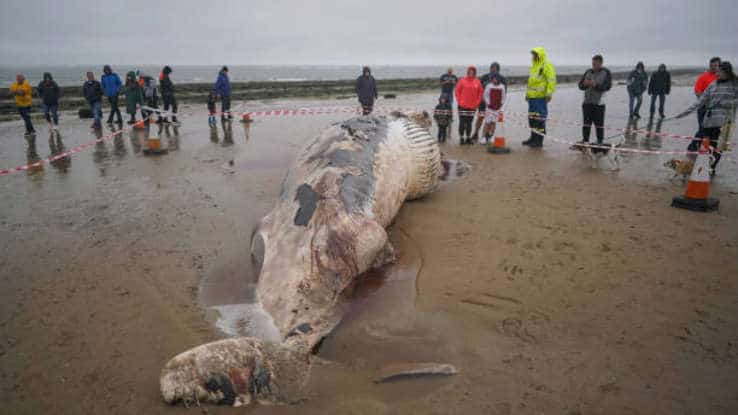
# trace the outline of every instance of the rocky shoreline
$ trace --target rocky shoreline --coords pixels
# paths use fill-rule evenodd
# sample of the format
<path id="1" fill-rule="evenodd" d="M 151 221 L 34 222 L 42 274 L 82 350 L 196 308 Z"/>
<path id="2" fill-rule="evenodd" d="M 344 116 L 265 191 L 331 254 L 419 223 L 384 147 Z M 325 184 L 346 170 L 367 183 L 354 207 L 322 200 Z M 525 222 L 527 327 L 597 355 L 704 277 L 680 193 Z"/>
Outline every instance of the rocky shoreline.
<path id="1" fill-rule="evenodd" d="M 265 100 L 291 98 L 321 98 L 350 99 L 354 97 L 355 80 L 336 80 L 332 81 L 294 81 L 236 82 L 232 83 L 233 92 L 232 99 L 234 103 L 244 100 Z M 377 79 L 379 95 L 394 95 L 429 91 L 439 88 L 438 78 L 417 78 L 413 79 Z M 213 87 L 213 83 L 187 83 L 176 85 L 177 100 L 182 103 L 202 102 L 204 108 L 208 93 Z M 74 111 L 88 106 L 81 94 L 82 87 L 63 86 L 60 102 L 60 111 Z M 17 112 L 8 88 L 0 88 L 0 121 L 15 119 Z M 670 71 L 673 78 L 697 75 L 701 70 L 696 69 L 677 69 Z M 580 77 L 579 73 L 558 75 L 558 83 L 563 84 L 577 82 Z M 507 78 L 510 85 L 523 85 L 526 81 L 528 76 L 512 76 Z M 33 116 L 40 117 L 40 101 L 34 86 Z M 630 72 L 613 72 L 613 78 L 617 81 L 624 81 Z M 104 102 L 104 111 L 107 106 Z"/>

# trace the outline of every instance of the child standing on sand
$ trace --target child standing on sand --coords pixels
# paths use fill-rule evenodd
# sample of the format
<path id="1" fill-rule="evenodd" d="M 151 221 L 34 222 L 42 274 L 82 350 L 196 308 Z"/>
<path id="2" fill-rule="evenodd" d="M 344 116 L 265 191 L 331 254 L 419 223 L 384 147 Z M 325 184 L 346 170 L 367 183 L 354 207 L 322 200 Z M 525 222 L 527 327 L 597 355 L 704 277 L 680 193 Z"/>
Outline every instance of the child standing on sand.
<path id="1" fill-rule="evenodd" d="M 483 102 L 485 102 L 487 107 L 485 113 L 483 134 L 486 143 L 489 143 L 495 132 L 497 122 L 502 111 L 506 98 L 505 86 L 501 82 L 500 77 L 491 77 L 489 82 L 485 88 L 483 95 Z"/>
<path id="2" fill-rule="evenodd" d="M 209 115 L 208 120 L 208 124 L 212 127 L 216 126 L 216 96 L 214 91 L 211 91 L 208 96 L 207 105 Z"/>
<path id="3" fill-rule="evenodd" d="M 445 142 L 447 137 L 447 132 L 452 116 L 452 108 L 450 104 L 447 99 L 447 95 L 442 95 L 439 99 L 439 104 L 435 107 L 434 114 L 434 119 L 436 120 L 438 127 L 438 142 L 441 143 Z"/>

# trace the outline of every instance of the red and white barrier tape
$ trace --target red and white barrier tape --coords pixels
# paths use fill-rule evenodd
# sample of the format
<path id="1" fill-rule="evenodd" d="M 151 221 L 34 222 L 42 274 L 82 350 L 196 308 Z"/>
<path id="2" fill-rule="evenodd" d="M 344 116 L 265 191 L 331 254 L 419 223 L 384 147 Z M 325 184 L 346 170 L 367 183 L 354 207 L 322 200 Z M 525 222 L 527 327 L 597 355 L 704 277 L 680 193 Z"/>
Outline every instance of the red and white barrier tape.
<path id="1" fill-rule="evenodd" d="M 673 134 L 665 132 L 658 132 L 641 129 L 621 128 L 606 126 L 597 126 L 593 124 L 592 128 L 603 129 L 609 131 L 614 131 L 623 134 L 641 134 L 646 136 L 692 140 L 702 140 L 694 136 Z M 538 117 L 529 115 L 529 113 L 515 112 L 519 115 L 556 124 L 566 124 L 580 127 L 583 126 L 583 122 L 567 119 L 560 119 L 549 117 Z"/>
<path id="2" fill-rule="evenodd" d="M 354 114 L 361 114 L 362 106 L 329 106 L 327 107 L 311 107 L 292 109 L 278 109 L 240 112 L 240 116 L 247 115 L 254 117 L 325 115 L 341 113 Z M 110 134 L 80 145 L 66 151 L 29 164 L 0 170 L 0 176 L 23 171 L 40 166 L 44 163 L 55 161 L 62 158 L 67 157 L 86 149 L 97 143 L 106 141 L 131 129 L 123 128 Z M 634 149 L 618 147 L 602 146 L 595 144 L 584 144 L 559 138 L 547 134 L 543 136 L 556 142 L 587 147 L 613 149 L 619 152 L 623 152 L 654 155 L 659 154 L 697 154 L 697 152 L 681 151 L 663 151 Z M 639 133 L 648 135 L 695 140 L 695 137 L 663 133 L 650 132 L 646 130 L 634 129 L 624 129 L 604 126 L 599 128 L 603 128 L 620 132 L 624 134 L 633 133 Z M 417 108 L 405 107 L 376 107 L 373 113 L 383 113 L 417 111 L 424 111 Z M 193 115 L 194 111 L 185 111 L 178 114 L 149 107 L 144 107 L 140 109 L 166 116 L 186 116 Z M 524 127 L 529 127 L 521 121 L 514 121 L 514 117 L 528 119 L 529 113 L 510 111 L 504 111 L 508 115 L 512 115 L 513 122 Z M 560 120 L 547 118 L 548 122 L 582 125 L 574 121 L 564 119 Z M 473 115 L 478 112 L 474 111 L 459 111 L 460 115 Z M 237 110 L 224 113 L 215 113 L 210 115 L 231 115 Z M 244 104 L 237 104 L 233 109 L 240 108 Z M 433 109 L 425 112 L 433 114 Z"/>
<path id="3" fill-rule="evenodd" d="M 131 129 L 127 128 L 122 128 L 107 135 L 102 136 L 96 139 L 79 145 L 58 154 L 44 158 L 32 163 L 11 168 L 0 169 L 0 176 L 2 176 L 25 171 L 36 168 L 46 163 L 50 163 L 63 158 L 67 157 L 80 152 L 98 143 L 109 140 Z"/>
<path id="4" fill-rule="evenodd" d="M 637 149 L 599 144 L 593 144 L 577 141 L 573 141 L 560 138 L 547 134 L 536 132 L 536 133 L 552 141 L 570 145 L 575 145 L 579 147 L 583 147 L 599 149 L 605 149 L 625 153 L 631 153 L 653 155 L 682 155 L 686 154 L 695 155 L 699 153 L 685 150 L 672 151 L 650 150 Z M 521 120 L 510 117 L 512 123 L 516 124 L 522 127 L 528 127 L 528 125 Z"/>

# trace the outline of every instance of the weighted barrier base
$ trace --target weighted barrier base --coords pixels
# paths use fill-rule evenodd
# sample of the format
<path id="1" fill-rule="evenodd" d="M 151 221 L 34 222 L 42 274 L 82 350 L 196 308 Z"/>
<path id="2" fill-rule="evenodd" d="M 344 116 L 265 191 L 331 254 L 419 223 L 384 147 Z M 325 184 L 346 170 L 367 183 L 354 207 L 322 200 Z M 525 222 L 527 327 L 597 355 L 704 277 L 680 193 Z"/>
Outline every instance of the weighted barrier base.
<path id="1" fill-rule="evenodd" d="M 717 210 L 719 206 L 719 199 L 710 198 L 704 199 L 693 199 L 682 196 L 678 196 L 673 198 L 671 206 L 684 209 L 695 211 L 703 212 L 707 212 Z"/>
<path id="2" fill-rule="evenodd" d="M 161 155 L 166 154 L 168 153 L 168 149 L 164 148 L 152 149 L 148 148 L 144 148 L 142 152 L 146 155 Z"/>
<path id="3" fill-rule="evenodd" d="M 506 154 L 510 153 L 510 149 L 506 147 L 498 147 L 488 146 L 487 149 L 488 152 L 494 154 Z"/>

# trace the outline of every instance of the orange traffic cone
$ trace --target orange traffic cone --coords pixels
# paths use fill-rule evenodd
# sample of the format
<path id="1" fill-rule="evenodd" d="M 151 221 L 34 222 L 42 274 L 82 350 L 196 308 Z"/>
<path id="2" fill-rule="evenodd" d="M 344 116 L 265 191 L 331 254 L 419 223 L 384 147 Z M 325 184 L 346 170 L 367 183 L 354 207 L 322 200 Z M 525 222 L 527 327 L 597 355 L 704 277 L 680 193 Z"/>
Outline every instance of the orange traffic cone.
<path id="1" fill-rule="evenodd" d="M 709 198 L 709 148 L 710 144 L 708 139 L 703 139 L 697 158 L 695 161 L 691 175 L 684 195 L 673 198 L 671 206 L 696 211 L 706 212 L 718 209 L 719 205 L 719 200 L 714 198 Z"/>
<path id="2" fill-rule="evenodd" d="M 495 130 L 495 134 L 491 147 L 488 143 L 487 151 L 491 153 L 496 154 L 506 154 L 510 153 L 510 149 L 505 145 L 504 128 L 504 119 L 503 114 L 500 110 L 498 120 Z"/>
<path id="3" fill-rule="evenodd" d="M 147 140 L 145 149 L 143 150 L 144 154 L 163 154 L 168 152 L 168 150 L 162 147 L 161 140 L 159 136 L 159 126 L 153 123 L 149 123 L 149 132 Z"/>

